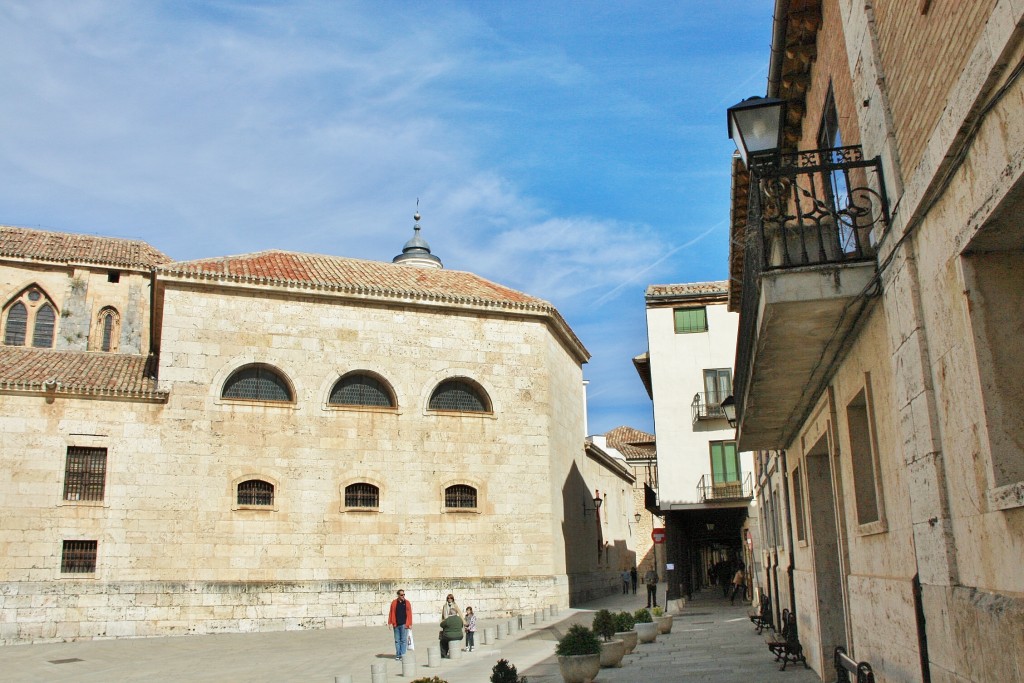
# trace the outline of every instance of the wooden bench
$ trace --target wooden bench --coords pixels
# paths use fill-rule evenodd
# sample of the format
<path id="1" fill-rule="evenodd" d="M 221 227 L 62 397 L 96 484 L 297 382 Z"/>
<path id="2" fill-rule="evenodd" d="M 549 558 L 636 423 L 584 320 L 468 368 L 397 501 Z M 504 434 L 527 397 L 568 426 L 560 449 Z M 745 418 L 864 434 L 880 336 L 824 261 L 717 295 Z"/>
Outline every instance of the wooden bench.
<path id="1" fill-rule="evenodd" d="M 782 665 L 779 670 L 785 670 L 789 662 L 801 662 L 809 669 L 808 665 L 798 638 L 796 615 L 787 609 L 782 614 L 783 628 L 777 633 L 773 631 L 770 639 L 766 641 L 768 648 L 776 657 L 775 661 L 781 661 Z"/>
<path id="2" fill-rule="evenodd" d="M 756 631 L 759 635 L 766 628 L 771 629 L 774 627 L 772 614 L 771 599 L 766 595 L 762 595 L 760 603 L 760 609 L 758 613 L 750 615 L 750 620 L 756 627 Z"/>
<path id="3" fill-rule="evenodd" d="M 837 677 L 836 683 L 850 683 L 849 673 L 857 675 L 854 683 L 875 683 L 872 667 L 868 662 L 857 662 L 847 655 L 845 649 L 841 646 L 837 646 L 834 651 L 834 661 Z"/>

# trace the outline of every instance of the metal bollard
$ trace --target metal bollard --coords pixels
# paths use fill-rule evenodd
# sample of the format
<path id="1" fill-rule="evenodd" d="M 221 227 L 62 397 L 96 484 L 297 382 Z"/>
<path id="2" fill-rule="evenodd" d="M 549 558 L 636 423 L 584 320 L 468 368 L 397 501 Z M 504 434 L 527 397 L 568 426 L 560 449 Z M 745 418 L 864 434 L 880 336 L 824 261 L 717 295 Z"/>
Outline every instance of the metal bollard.
<path id="1" fill-rule="evenodd" d="M 427 665 L 430 668 L 436 668 L 441 666 L 441 656 L 440 645 L 436 646 L 429 646 L 427 649 L 428 660 Z"/>
<path id="2" fill-rule="evenodd" d="M 387 683 L 387 663 L 371 663 L 371 683 Z"/>
<path id="3" fill-rule="evenodd" d="M 351 674 L 345 674 L 343 675 L 339 675 L 334 677 L 334 683 L 353 683 L 353 679 Z"/>

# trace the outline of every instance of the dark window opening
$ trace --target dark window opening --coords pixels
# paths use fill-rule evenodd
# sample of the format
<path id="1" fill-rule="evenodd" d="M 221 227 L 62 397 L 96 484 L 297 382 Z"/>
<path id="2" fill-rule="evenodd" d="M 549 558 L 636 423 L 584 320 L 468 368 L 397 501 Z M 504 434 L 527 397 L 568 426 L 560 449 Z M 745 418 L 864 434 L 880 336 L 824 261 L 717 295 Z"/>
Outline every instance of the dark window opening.
<path id="1" fill-rule="evenodd" d="M 464 381 L 450 380 L 442 383 L 432 394 L 429 404 L 430 410 L 464 412 L 489 412 L 490 409 L 483 395 L 472 385 Z"/>
<path id="2" fill-rule="evenodd" d="M 115 270 L 111 270 L 113 271 L 108 271 L 107 278 L 108 283 L 119 283 L 120 279 L 120 272 Z"/>
<path id="3" fill-rule="evenodd" d="M 379 508 L 379 487 L 366 483 L 357 483 L 349 485 L 345 489 L 345 507 Z"/>
<path id="4" fill-rule="evenodd" d="M 249 480 L 239 484 L 237 491 L 237 505 L 265 506 L 272 506 L 274 503 L 274 485 L 268 482 L 261 480 Z"/>
<path id="5" fill-rule="evenodd" d="M 222 398 L 265 401 L 292 401 L 292 396 L 290 388 L 285 380 L 273 370 L 265 366 L 257 365 L 240 369 L 226 381 Z"/>
<path id="6" fill-rule="evenodd" d="M 77 541 L 64 540 L 63 544 L 61 562 L 61 573 L 94 573 L 96 568 L 97 548 L 97 541 L 93 540 Z"/>
<path id="7" fill-rule="evenodd" d="M 448 487 L 445 491 L 445 507 L 451 509 L 472 509 L 477 507 L 477 491 L 474 487 L 460 484 Z"/>
<path id="8" fill-rule="evenodd" d="M 27 309 L 23 303 L 17 301 L 9 310 L 5 327 L 4 344 L 11 346 L 25 346 L 27 331 Z"/>
<path id="9" fill-rule="evenodd" d="M 333 388 L 329 400 L 330 405 L 344 405 L 382 407 L 394 407 L 395 404 L 390 392 L 382 382 L 367 374 L 351 374 L 341 379 Z"/>
<path id="10" fill-rule="evenodd" d="M 107 453 L 107 449 L 102 448 L 68 447 L 66 457 L 66 468 L 64 492 L 64 501 L 100 501 L 104 500 Z"/>

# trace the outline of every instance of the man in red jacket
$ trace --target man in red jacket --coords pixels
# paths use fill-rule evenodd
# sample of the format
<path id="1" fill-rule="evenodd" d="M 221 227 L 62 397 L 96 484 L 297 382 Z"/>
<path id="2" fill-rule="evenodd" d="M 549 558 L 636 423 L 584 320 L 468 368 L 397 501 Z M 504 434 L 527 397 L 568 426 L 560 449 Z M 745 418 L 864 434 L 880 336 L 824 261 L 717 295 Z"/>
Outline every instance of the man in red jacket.
<path id="1" fill-rule="evenodd" d="M 397 661 L 401 661 L 406 652 L 408 640 L 408 630 L 413 624 L 413 612 L 411 602 L 406 600 L 404 590 L 398 590 L 396 599 L 391 602 L 387 624 L 393 629 Z"/>

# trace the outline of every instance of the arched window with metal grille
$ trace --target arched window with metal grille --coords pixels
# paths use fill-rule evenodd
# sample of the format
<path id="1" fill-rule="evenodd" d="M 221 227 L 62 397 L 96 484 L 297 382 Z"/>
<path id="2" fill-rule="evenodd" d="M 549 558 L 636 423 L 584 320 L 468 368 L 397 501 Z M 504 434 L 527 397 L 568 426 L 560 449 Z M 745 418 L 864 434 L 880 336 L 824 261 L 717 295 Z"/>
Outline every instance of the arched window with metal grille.
<path id="1" fill-rule="evenodd" d="M 472 486 L 464 484 L 449 485 L 445 490 L 445 509 L 474 509 L 478 507 L 478 502 L 477 489 Z"/>
<path id="2" fill-rule="evenodd" d="M 364 482 L 356 482 L 345 487 L 345 507 L 350 508 L 378 508 L 380 503 L 380 491 L 378 487 L 372 484 Z"/>
<path id="3" fill-rule="evenodd" d="M 234 372 L 225 383 L 221 398 L 230 399 L 261 401 L 288 402 L 293 401 L 292 390 L 287 380 L 275 369 L 267 365 L 259 364 L 254 364 L 242 368 Z"/>
<path id="4" fill-rule="evenodd" d="M 439 411 L 488 413 L 492 411 L 486 395 L 478 386 L 465 379 L 452 379 L 442 382 L 432 393 L 429 403 L 429 409 Z"/>
<path id="5" fill-rule="evenodd" d="M 33 328 L 33 333 L 32 346 L 38 348 L 49 348 L 53 347 L 56 316 L 53 307 L 47 303 L 42 305 L 37 311 Z"/>
<path id="6" fill-rule="evenodd" d="M 21 302 L 17 302 L 8 309 L 5 325 L 4 338 L 4 344 L 10 346 L 24 346 L 26 341 L 28 312 L 26 306 Z"/>
<path id="7" fill-rule="evenodd" d="M 342 377 L 332 388 L 328 403 L 333 406 L 352 406 L 394 408 L 396 404 L 393 392 L 383 380 L 364 372 L 353 372 Z"/>
<path id="8" fill-rule="evenodd" d="M 57 318 L 57 310 L 55 305 L 38 285 L 34 284 L 20 291 L 17 295 L 7 302 L 4 313 L 4 344 L 10 346 L 31 346 L 37 348 L 50 348 L 54 346 Z"/>
<path id="9" fill-rule="evenodd" d="M 269 482 L 257 479 L 251 479 L 239 483 L 237 489 L 237 504 L 243 506 L 263 506 L 268 507 L 274 505 L 275 486 Z"/>
<path id="10" fill-rule="evenodd" d="M 119 315 L 116 309 L 112 307 L 105 307 L 100 311 L 97 322 L 100 328 L 101 335 L 99 345 L 99 350 L 106 352 L 116 351 L 118 346 L 119 328 Z"/>

